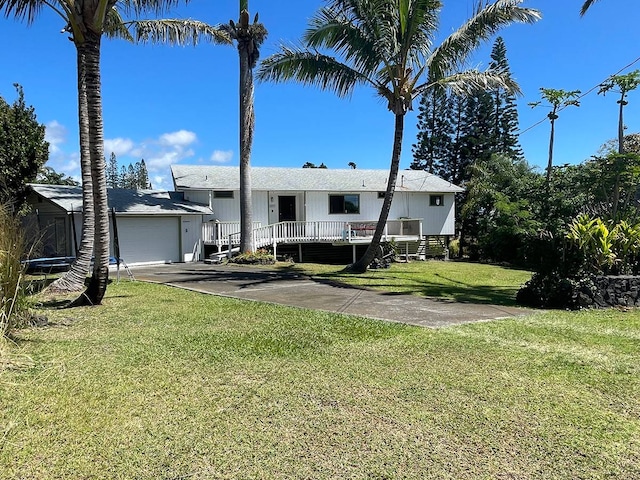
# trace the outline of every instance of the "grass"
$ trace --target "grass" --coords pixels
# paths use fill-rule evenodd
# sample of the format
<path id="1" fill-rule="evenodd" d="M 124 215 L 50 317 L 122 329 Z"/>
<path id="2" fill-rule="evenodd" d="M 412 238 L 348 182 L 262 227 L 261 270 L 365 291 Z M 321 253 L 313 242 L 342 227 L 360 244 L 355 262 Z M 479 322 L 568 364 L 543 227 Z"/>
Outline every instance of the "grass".
<path id="1" fill-rule="evenodd" d="M 531 272 L 523 270 L 511 269 L 485 264 L 462 262 L 429 261 L 425 262 L 395 263 L 388 269 L 369 270 L 366 274 L 356 275 L 344 272 L 342 266 L 303 263 L 281 268 L 295 269 L 322 279 L 347 285 L 384 291 L 428 297 L 451 299 L 459 302 L 482 303 L 501 305 L 515 305 L 515 296 L 520 287 L 531 278 Z"/>
<path id="2" fill-rule="evenodd" d="M 0 369 L 0 469 L 3 479 L 65 479 L 74 478 L 173 479 L 250 478 L 273 479 L 308 478 L 558 479 L 640 478 L 640 311 L 545 312 L 529 317 L 430 330 L 354 317 L 203 295 L 157 285 L 123 282 L 110 286 L 102 307 L 49 311 L 50 327 L 21 331 L 13 355 L 30 359 L 20 367 Z"/>

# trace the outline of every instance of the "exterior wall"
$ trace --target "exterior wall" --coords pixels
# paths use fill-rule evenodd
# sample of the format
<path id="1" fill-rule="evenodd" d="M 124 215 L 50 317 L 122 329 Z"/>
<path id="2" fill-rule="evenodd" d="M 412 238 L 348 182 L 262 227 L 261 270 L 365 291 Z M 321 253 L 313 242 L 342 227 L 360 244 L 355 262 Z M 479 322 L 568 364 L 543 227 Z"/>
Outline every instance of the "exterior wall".
<path id="1" fill-rule="evenodd" d="M 209 205 L 210 201 L 210 194 L 209 190 L 188 190 L 183 192 L 185 200 L 196 203 L 200 203 L 202 204 Z"/>
<path id="2" fill-rule="evenodd" d="M 408 199 L 409 211 L 408 218 L 423 218 L 423 235 L 455 235 L 455 195 L 451 193 L 443 194 L 443 204 L 439 206 L 429 206 L 429 199 L 430 195 L 439 195 L 436 193 L 410 193 Z"/>
<path id="3" fill-rule="evenodd" d="M 306 221 L 342 221 L 347 222 L 370 221 L 374 221 L 378 219 L 383 200 L 376 197 L 378 192 L 306 192 Z M 329 214 L 329 196 L 335 194 L 356 194 L 360 196 L 360 214 Z"/>
<path id="4" fill-rule="evenodd" d="M 259 222 L 263 225 L 278 223 L 278 195 L 296 196 L 296 217 L 298 221 L 340 221 L 349 222 L 376 221 L 379 217 L 383 201 L 376 192 L 337 192 L 315 191 L 306 192 L 284 191 L 255 191 L 253 195 L 253 210 L 254 222 Z M 388 220 L 403 218 L 423 219 L 423 235 L 455 235 L 455 195 L 451 193 L 439 193 L 405 192 L 399 191 L 395 193 Z M 239 192 L 234 190 L 234 197 L 229 199 L 215 199 L 211 197 L 211 206 L 214 212 L 214 218 L 221 221 L 239 221 Z M 329 197 L 333 194 L 356 194 L 360 196 L 360 214 L 329 214 Z M 190 191 L 185 193 L 186 200 L 202 203 L 209 203 L 209 191 Z M 430 195 L 443 195 L 443 204 L 439 206 L 429 206 Z"/>
<path id="5" fill-rule="evenodd" d="M 240 217 L 240 212 L 239 191 L 234 191 L 234 198 L 213 198 L 213 193 L 211 200 L 211 207 L 214 213 L 213 218 L 222 222 L 239 221 Z M 263 225 L 269 224 L 269 205 L 267 192 L 259 191 L 252 192 L 253 222 L 259 222 Z M 207 203 L 208 201 L 208 192 L 207 194 Z M 203 195 L 199 195 L 201 198 Z"/>

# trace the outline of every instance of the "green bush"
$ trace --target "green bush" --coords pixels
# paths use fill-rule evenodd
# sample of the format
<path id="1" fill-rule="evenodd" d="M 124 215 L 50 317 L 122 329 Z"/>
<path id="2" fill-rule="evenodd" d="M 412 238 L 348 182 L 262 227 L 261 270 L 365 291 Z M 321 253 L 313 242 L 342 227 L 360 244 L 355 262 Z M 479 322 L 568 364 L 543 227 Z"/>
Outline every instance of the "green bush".
<path id="1" fill-rule="evenodd" d="M 259 249 L 254 252 L 249 252 L 243 253 L 236 255 L 229 259 L 229 263 L 241 264 L 258 265 L 271 265 L 276 263 L 275 257 L 270 252 L 265 249 Z"/>
<path id="2" fill-rule="evenodd" d="M 26 294 L 22 288 L 22 284 L 24 269 L 21 262 L 25 254 L 25 238 L 19 220 L 11 214 L 7 206 L 0 205 L 0 337 L 10 337 L 15 328 L 25 322 L 29 317 Z"/>

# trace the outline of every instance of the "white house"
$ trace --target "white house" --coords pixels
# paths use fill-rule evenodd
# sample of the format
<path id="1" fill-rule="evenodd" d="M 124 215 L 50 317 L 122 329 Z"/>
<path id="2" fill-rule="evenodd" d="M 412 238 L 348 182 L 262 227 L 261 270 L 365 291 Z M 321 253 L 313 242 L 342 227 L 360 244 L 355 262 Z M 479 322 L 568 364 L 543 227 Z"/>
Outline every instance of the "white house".
<path id="1" fill-rule="evenodd" d="M 318 252 L 320 244 L 324 246 L 321 258 L 327 258 L 327 246 L 347 248 L 355 257 L 371 240 L 384 198 L 389 171 L 381 170 L 252 167 L 251 173 L 254 231 L 254 242 L 257 247 L 269 246 L 282 252 L 285 247 L 298 254 L 298 260 Z M 383 240 L 393 240 L 405 248 L 407 254 L 425 256 L 429 239 L 438 239 L 445 244 L 446 238 L 455 234 L 455 194 L 464 190 L 426 171 L 404 170 L 399 172 L 391 209 Z M 213 213 L 213 221 L 203 225 L 202 240 L 206 254 L 227 249 L 229 245 L 237 244 L 240 218 L 239 195 L 239 167 L 175 165 L 171 167 L 175 191 L 183 193 L 186 201 L 209 205 Z"/>
<path id="2" fill-rule="evenodd" d="M 121 258 L 128 264 L 162 263 L 192 260 L 198 253 L 201 244 L 200 237 L 202 224 L 211 218 L 212 212 L 208 205 L 201 205 L 184 200 L 183 195 L 177 192 L 142 190 L 108 189 L 108 206 L 115 211 Z M 40 254 L 47 257 L 71 257 L 75 255 L 80 239 L 82 224 L 82 187 L 32 184 L 28 201 L 33 209 L 29 223 Z M 111 252 L 114 256 L 113 218 L 111 218 Z"/>

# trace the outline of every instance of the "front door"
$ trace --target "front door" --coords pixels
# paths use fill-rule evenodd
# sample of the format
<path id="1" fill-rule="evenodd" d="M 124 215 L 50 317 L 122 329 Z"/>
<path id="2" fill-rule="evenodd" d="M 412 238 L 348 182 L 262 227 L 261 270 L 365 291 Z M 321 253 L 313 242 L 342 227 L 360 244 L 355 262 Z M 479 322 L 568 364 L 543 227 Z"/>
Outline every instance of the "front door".
<path id="1" fill-rule="evenodd" d="M 290 221 L 296 221 L 296 196 L 278 196 L 278 202 L 279 222 Z"/>

